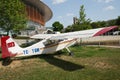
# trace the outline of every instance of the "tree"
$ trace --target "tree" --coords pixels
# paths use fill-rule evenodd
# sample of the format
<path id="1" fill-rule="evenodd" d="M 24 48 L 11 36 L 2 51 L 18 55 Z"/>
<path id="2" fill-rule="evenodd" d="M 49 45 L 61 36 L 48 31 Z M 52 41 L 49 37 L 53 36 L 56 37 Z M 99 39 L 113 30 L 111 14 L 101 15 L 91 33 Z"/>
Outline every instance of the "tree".
<path id="1" fill-rule="evenodd" d="M 65 28 L 65 32 L 71 32 L 72 30 L 72 26 L 70 25 Z"/>
<path id="2" fill-rule="evenodd" d="M 54 31 L 62 31 L 63 27 L 63 25 L 58 21 L 57 21 L 53 23 L 52 26 Z"/>
<path id="3" fill-rule="evenodd" d="M 82 30 L 91 29 L 92 27 L 90 23 L 91 23 L 91 20 L 90 19 L 86 19 L 85 8 L 84 10 L 84 5 L 82 5 L 81 7 L 80 5 L 79 18 L 77 23 L 72 25 L 73 26 L 68 26 L 66 29 L 67 32 L 76 31 Z"/>
<path id="4" fill-rule="evenodd" d="M 84 10 L 84 5 L 82 5 L 81 7 L 80 5 L 79 17 L 79 24 L 90 24 L 91 20 L 90 19 L 86 19 L 85 8 Z"/>
<path id="5" fill-rule="evenodd" d="M 80 25 L 76 24 L 72 24 L 74 25 L 70 25 L 65 28 L 65 32 L 70 32 L 77 31 L 81 30 L 81 29 Z"/>
<path id="6" fill-rule="evenodd" d="M 120 17 L 119 15 L 116 21 L 116 25 L 120 25 Z"/>
<path id="7" fill-rule="evenodd" d="M 73 25 L 73 26 L 77 26 L 76 28 L 78 27 L 78 29 L 77 30 L 86 30 L 86 29 L 91 29 L 92 28 L 90 24 L 91 21 L 90 19 L 86 19 L 86 14 L 85 13 L 84 5 L 80 6 L 80 11 L 79 11 L 79 22 L 78 22 L 78 26 L 77 25 Z M 80 28 L 79 27 L 80 27 Z"/>
<path id="8" fill-rule="evenodd" d="M 106 21 L 106 26 L 112 26 L 116 25 L 116 19 L 113 19 Z"/>
<path id="9" fill-rule="evenodd" d="M 85 8 L 84 10 L 84 6 L 83 4 L 80 8 L 79 15 L 80 15 L 79 19 L 79 23 L 80 25 L 78 26 L 82 27 L 79 29 L 82 30 L 91 29 L 92 28 L 90 24 L 91 20 L 89 19 L 90 18 L 86 19 Z"/>
<path id="10" fill-rule="evenodd" d="M 116 23 L 117 19 L 114 19 L 106 21 L 102 21 L 92 22 L 91 24 L 92 28 L 99 28 L 108 26 L 112 26 L 117 25 Z M 119 21 L 118 20 L 118 22 L 119 22 Z"/>
<path id="11" fill-rule="evenodd" d="M 84 6 L 83 4 L 80 8 L 79 16 L 80 14 L 79 19 L 79 23 L 85 23 L 85 18 L 86 16 Z"/>
<path id="12" fill-rule="evenodd" d="M 96 22 L 92 22 L 91 25 L 93 29 L 96 28 L 100 27 L 98 26 L 100 25 Z"/>
<path id="13" fill-rule="evenodd" d="M 23 3 L 19 0 L 1 0 L 0 3 L 0 27 L 4 29 L 5 31 L 9 32 L 11 30 L 19 30 L 24 28 L 26 24 L 26 19 L 27 21 L 25 7 L 24 3 Z"/>

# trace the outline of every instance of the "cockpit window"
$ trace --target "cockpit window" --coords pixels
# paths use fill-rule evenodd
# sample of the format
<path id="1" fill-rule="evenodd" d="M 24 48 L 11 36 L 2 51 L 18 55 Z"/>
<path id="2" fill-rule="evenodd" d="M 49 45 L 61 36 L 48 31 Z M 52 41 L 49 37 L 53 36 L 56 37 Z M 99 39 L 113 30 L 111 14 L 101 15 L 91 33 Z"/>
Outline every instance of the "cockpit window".
<path id="1" fill-rule="evenodd" d="M 43 44 L 46 46 L 50 45 L 57 44 L 61 41 L 59 40 L 48 40 L 50 39 L 46 40 Z"/>

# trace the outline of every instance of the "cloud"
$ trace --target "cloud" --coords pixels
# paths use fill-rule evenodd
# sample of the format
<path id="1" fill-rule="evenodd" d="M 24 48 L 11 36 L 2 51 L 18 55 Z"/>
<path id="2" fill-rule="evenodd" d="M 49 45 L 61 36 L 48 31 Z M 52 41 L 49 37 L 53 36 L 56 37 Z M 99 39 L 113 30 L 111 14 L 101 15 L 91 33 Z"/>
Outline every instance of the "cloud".
<path id="1" fill-rule="evenodd" d="M 114 10 L 115 9 L 114 6 L 108 6 L 104 9 L 108 11 L 109 10 Z"/>
<path id="2" fill-rule="evenodd" d="M 97 2 L 101 2 L 108 3 L 113 1 L 115 0 L 96 0 Z"/>
<path id="3" fill-rule="evenodd" d="M 108 3 L 113 1 L 115 0 L 105 0 L 105 3 Z"/>
<path id="4" fill-rule="evenodd" d="M 56 18 L 62 19 L 63 17 L 64 16 L 59 16 Z"/>
<path id="5" fill-rule="evenodd" d="M 75 14 L 71 13 L 67 13 L 66 15 L 69 16 L 73 16 Z"/>
<path id="6" fill-rule="evenodd" d="M 68 0 L 52 0 L 52 4 L 60 4 L 66 2 Z"/>

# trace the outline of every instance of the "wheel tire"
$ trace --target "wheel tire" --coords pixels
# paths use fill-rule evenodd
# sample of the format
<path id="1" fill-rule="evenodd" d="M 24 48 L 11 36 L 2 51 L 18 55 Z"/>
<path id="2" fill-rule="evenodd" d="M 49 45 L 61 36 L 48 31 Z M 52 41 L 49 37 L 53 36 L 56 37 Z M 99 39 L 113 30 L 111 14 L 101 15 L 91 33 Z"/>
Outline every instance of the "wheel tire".
<path id="1" fill-rule="evenodd" d="M 10 58 L 11 57 L 6 57 L 8 58 L 4 58 L 2 62 L 2 65 L 5 66 L 9 65 L 12 61 Z"/>
<path id="2" fill-rule="evenodd" d="M 74 54 L 75 53 L 71 52 L 70 51 L 69 56 L 73 56 Z"/>

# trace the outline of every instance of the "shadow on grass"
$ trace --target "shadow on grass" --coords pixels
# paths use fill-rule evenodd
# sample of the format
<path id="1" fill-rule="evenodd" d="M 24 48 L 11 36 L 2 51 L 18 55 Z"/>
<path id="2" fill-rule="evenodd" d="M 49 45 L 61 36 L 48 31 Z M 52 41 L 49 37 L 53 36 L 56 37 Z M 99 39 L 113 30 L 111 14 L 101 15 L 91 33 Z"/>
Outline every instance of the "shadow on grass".
<path id="1" fill-rule="evenodd" d="M 8 57 L 4 59 L 0 58 L 0 61 L 3 66 L 9 66 L 7 65 L 11 64 L 12 60 L 11 61 L 10 57 Z"/>
<path id="2" fill-rule="evenodd" d="M 2 58 L 0 58 L 0 61 L 2 61 Z"/>
<path id="3" fill-rule="evenodd" d="M 24 57 L 12 59 L 12 61 L 17 60 L 21 60 L 34 58 L 38 58 L 43 59 L 49 63 L 50 64 L 58 67 L 64 70 L 68 71 L 72 71 L 79 70 L 84 68 L 84 66 L 80 65 L 67 61 L 61 59 L 57 59 L 59 58 L 54 57 L 55 55 L 62 56 L 59 54 L 43 54 L 45 55 L 40 55 L 34 56 Z M 3 60 L 1 59 L 0 59 L 1 62 Z M 7 66 L 6 64 L 5 66 Z"/>
<path id="4" fill-rule="evenodd" d="M 64 70 L 68 71 L 72 71 L 79 70 L 84 68 L 84 66 L 80 65 L 67 61 L 60 59 L 59 59 L 55 57 L 53 56 L 55 55 L 43 55 L 38 57 L 41 58 L 48 62 L 50 64 L 58 67 Z"/>

